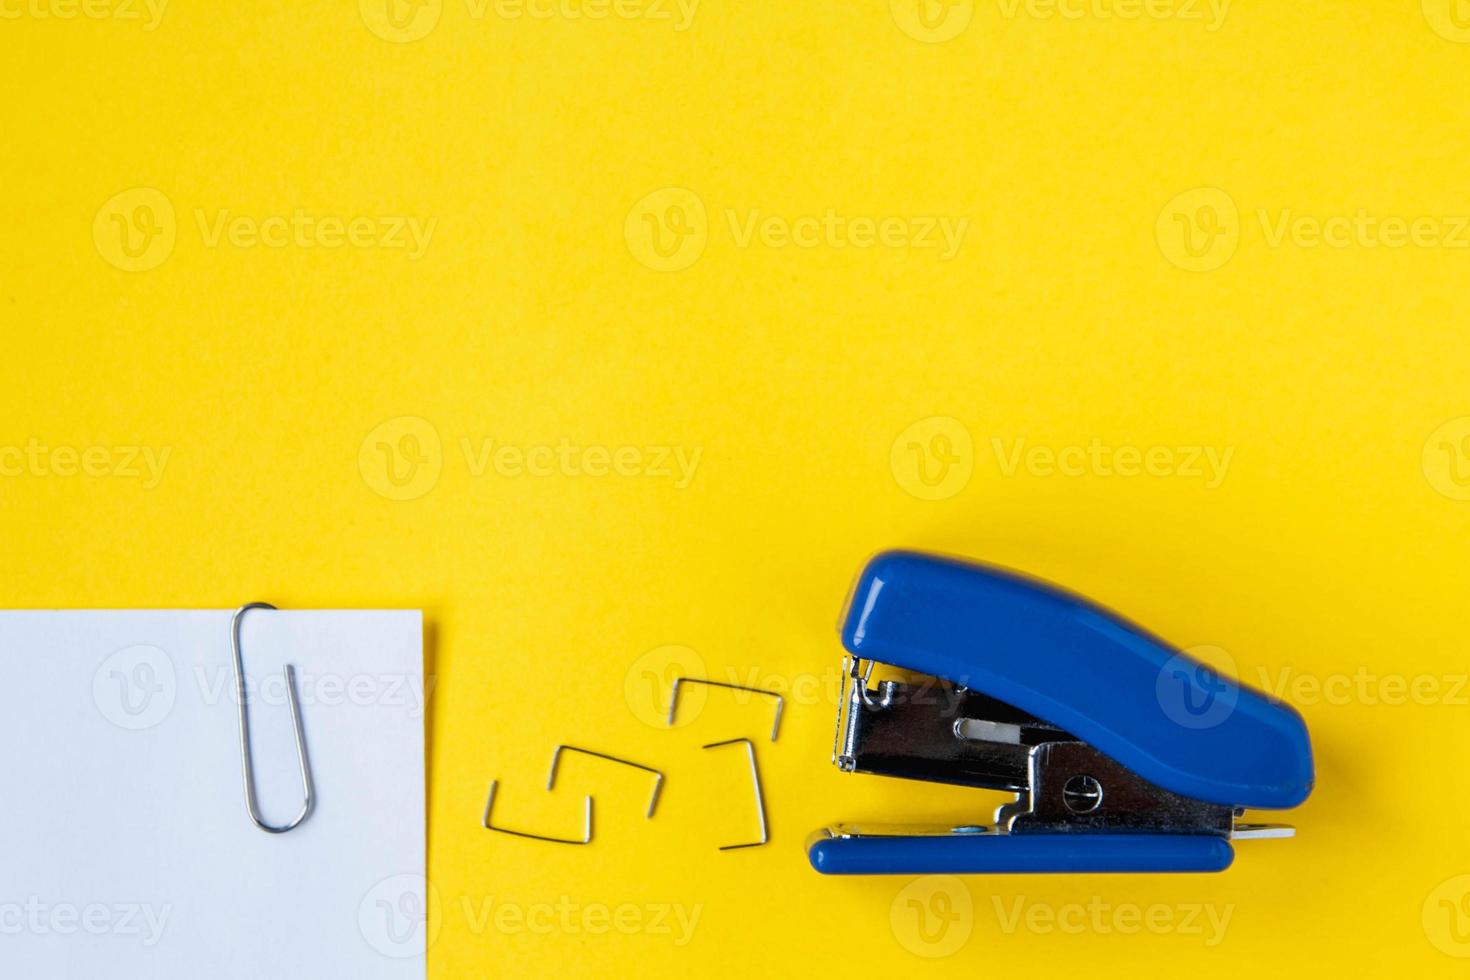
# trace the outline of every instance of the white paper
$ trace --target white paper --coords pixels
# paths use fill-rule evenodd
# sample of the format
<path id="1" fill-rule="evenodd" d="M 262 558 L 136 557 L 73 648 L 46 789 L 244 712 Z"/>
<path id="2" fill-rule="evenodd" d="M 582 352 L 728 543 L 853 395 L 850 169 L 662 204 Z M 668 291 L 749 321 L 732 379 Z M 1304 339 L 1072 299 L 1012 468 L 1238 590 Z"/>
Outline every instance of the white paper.
<path id="1" fill-rule="evenodd" d="M 425 976 L 424 690 L 421 615 L 415 611 L 261 611 L 246 614 L 242 637 L 259 797 L 267 821 L 287 823 L 301 805 L 301 790 L 282 668 L 294 663 L 317 802 L 313 815 L 293 832 L 275 836 L 256 829 L 247 816 L 242 787 L 228 611 L 90 611 L 82 612 L 0 612 L 0 978 L 334 978 L 420 980 Z"/>

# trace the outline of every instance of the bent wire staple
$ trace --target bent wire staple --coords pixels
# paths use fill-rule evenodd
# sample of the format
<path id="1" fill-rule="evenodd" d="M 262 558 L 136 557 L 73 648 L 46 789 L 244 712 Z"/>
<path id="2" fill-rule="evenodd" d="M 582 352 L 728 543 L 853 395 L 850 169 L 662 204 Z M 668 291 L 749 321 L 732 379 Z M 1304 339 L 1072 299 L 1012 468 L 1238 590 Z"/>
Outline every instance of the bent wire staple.
<path id="1" fill-rule="evenodd" d="M 593 835 L 593 799 L 589 794 L 585 799 L 585 829 L 583 839 L 560 838 L 501 827 L 492 826 L 491 817 L 498 781 L 492 779 L 482 821 L 484 828 L 490 830 L 519 837 L 557 843 L 577 845 L 585 845 L 591 842 Z"/>
<path id="2" fill-rule="evenodd" d="M 736 684 L 701 678 L 680 676 L 673 681 L 667 723 L 671 728 L 674 724 L 679 698 L 680 684 L 685 683 L 698 684 L 765 695 L 776 699 L 776 707 L 770 739 L 773 742 L 777 740 L 784 706 L 784 696 L 778 692 Z"/>
<path id="3" fill-rule="evenodd" d="M 654 778 L 653 788 L 645 818 L 652 818 L 659 799 L 664 777 L 661 771 L 646 765 L 604 753 L 566 744 L 559 744 L 554 750 L 546 788 L 549 792 L 554 788 L 559 762 L 563 752 L 573 752 L 631 767 L 652 774 Z"/>
<path id="4" fill-rule="evenodd" d="M 769 835 L 762 789 L 753 742 L 749 738 L 741 737 L 707 744 L 702 747 L 708 749 L 740 743 L 744 743 L 748 754 L 760 830 L 760 840 L 719 846 L 719 850 L 730 850 L 763 845 L 769 841 Z"/>

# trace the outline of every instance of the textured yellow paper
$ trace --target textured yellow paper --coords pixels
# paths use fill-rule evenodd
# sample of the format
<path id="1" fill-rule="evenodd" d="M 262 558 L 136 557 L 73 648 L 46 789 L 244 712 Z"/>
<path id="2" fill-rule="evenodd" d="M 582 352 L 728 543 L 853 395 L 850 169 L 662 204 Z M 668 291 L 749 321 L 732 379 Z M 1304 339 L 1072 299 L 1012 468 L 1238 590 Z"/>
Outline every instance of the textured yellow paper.
<path id="1" fill-rule="evenodd" d="M 1470 529 L 1470 107 L 1470 18 L 1446 3 L 1141 0 L 733 4 L 668 0 L 365 0 L 330 4 L 0 0 L 0 526 L 3 606 L 422 606 L 429 624 L 430 976 L 902 975 L 929 965 L 970 972 L 1218 977 L 1384 971 L 1453 976 L 1470 953 L 1470 707 L 1465 612 Z M 839 774 L 828 762 L 839 603 L 865 556 L 894 544 L 939 549 L 1017 566 L 1080 590 L 1296 702 L 1311 725 L 1320 777 L 1292 841 L 1245 842 L 1224 876 L 823 880 L 805 866 L 803 836 L 833 819 L 984 820 L 996 795 Z M 768 743 L 769 704 L 695 691 L 672 732 L 661 725 L 669 680 L 681 671 L 792 690 L 779 742 Z M 652 822 L 642 774 L 569 756 L 552 795 L 542 789 L 553 745 L 566 741 L 661 766 L 669 781 Z M 766 848 L 718 852 L 756 830 L 743 754 L 699 746 L 743 734 L 756 738 L 774 839 Z M 596 842 L 579 849 L 486 833 L 478 818 L 493 777 L 498 821 L 558 836 L 579 834 L 583 792 L 597 796 Z"/>

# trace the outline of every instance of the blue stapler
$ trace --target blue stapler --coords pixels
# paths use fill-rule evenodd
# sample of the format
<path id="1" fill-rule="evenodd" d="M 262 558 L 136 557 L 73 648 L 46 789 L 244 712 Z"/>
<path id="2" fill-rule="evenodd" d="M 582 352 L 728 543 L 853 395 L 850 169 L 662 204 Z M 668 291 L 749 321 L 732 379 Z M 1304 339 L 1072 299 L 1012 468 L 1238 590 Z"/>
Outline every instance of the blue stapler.
<path id="1" fill-rule="evenodd" d="M 1015 794 L 986 825 L 926 826 L 836 824 L 814 834 L 807 845 L 810 863 L 824 874 L 1107 872 L 1212 872 L 1233 862 L 1232 838 L 1292 836 L 1290 826 L 1237 823 L 1246 808 L 1284 809 L 1303 803 L 1314 783 L 1309 733 L 1297 711 L 1208 668 L 1130 622 L 1072 593 L 1000 568 L 900 550 L 873 557 L 856 582 L 840 627 L 845 656 L 833 760 L 840 770 L 994 789 Z M 873 679 L 878 664 L 904 671 L 902 680 Z"/>

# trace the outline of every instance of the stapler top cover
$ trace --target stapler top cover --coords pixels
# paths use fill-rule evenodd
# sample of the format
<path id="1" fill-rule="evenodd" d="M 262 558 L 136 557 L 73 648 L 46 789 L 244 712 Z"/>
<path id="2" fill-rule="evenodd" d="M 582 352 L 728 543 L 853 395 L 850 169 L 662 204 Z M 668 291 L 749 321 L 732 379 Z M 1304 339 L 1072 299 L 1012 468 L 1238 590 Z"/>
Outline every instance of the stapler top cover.
<path id="1" fill-rule="evenodd" d="M 842 644 L 856 657 L 938 677 L 1008 703 L 1073 734 L 1146 779 L 1172 792 L 1217 804 L 1272 809 L 1296 807 L 1309 795 L 1314 780 L 1308 729 L 1296 710 L 1223 675 L 1204 670 L 1156 636 L 1079 596 L 1000 568 L 907 551 L 891 551 L 874 556 L 858 578 L 841 624 Z M 1210 712 L 1208 724 L 1181 725 L 1163 709 L 1164 684 L 1177 685 L 1169 694 L 1203 706 L 1223 699 L 1228 710 Z"/>

